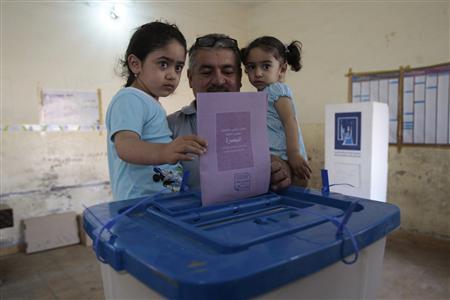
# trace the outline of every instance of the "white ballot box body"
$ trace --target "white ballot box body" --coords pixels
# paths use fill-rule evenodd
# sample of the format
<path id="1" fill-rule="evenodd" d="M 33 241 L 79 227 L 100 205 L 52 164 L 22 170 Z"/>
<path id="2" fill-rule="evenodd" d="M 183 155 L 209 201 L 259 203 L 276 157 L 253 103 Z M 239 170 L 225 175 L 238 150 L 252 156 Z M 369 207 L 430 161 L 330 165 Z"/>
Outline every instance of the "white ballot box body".
<path id="1" fill-rule="evenodd" d="M 352 265 L 347 265 L 342 262 L 338 262 L 306 277 L 295 281 L 265 294 L 259 296 L 257 299 L 372 299 L 376 298 L 380 284 L 383 266 L 383 260 L 386 238 L 383 238 L 361 251 L 358 261 Z M 126 272 L 117 272 L 107 264 L 100 263 L 105 297 L 106 300 L 121 299 L 165 299 L 164 297 Z"/>
<path id="2" fill-rule="evenodd" d="M 374 102 L 327 105 L 325 111 L 325 167 L 328 171 L 331 191 L 347 195 L 386 202 L 388 163 L 389 119 L 388 105 L 384 103 Z"/>
<path id="3" fill-rule="evenodd" d="M 85 232 L 94 240 L 94 248 L 100 260 L 107 263 L 101 266 L 106 299 L 156 298 L 197 299 L 302 298 L 359 298 L 374 298 L 380 281 L 386 236 L 400 225 L 400 210 L 396 205 L 333 193 L 325 193 L 318 190 L 291 187 L 275 193 L 271 192 L 258 196 L 210 206 L 202 206 L 200 192 L 196 191 L 162 194 L 134 199 L 99 204 L 86 209 L 83 215 Z"/>

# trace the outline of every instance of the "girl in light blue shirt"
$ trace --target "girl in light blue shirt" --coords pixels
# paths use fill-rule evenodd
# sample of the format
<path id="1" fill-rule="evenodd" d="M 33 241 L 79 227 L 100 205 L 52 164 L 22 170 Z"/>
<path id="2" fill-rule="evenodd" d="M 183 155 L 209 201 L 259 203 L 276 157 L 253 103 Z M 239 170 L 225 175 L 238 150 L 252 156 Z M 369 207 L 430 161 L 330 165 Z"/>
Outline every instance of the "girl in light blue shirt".
<path id="1" fill-rule="evenodd" d="M 118 91 L 109 104 L 106 116 L 106 125 L 108 133 L 108 159 L 109 171 L 114 200 L 120 200 L 140 197 L 152 194 L 167 188 L 171 190 L 179 189 L 181 178 L 181 167 L 177 162 L 181 160 L 192 160 L 192 155 L 202 155 L 206 149 L 206 142 L 196 136 L 183 136 L 172 140 L 166 117 L 166 113 L 158 99 L 172 94 L 179 84 L 180 76 L 185 63 L 186 53 L 186 40 L 182 34 L 175 25 L 159 22 L 153 22 L 140 26 L 131 38 L 123 61 L 124 73 L 128 78 L 124 88 Z"/>
<path id="2" fill-rule="evenodd" d="M 280 156 L 282 159 L 287 160 L 291 168 L 293 175 L 293 183 L 299 185 L 305 186 L 310 176 L 311 170 L 307 162 L 307 156 L 300 128 L 297 122 L 293 95 L 291 90 L 283 81 L 289 64 L 294 72 L 301 70 L 301 42 L 294 41 L 286 47 L 283 43 L 274 37 L 264 36 L 253 41 L 245 48 L 241 49 L 241 55 L 244 66 L 250 82 L 258 91 L 265 91 L 268 95 L 268 102 L 267 125 L 270 150 L 272 154 Z"/>

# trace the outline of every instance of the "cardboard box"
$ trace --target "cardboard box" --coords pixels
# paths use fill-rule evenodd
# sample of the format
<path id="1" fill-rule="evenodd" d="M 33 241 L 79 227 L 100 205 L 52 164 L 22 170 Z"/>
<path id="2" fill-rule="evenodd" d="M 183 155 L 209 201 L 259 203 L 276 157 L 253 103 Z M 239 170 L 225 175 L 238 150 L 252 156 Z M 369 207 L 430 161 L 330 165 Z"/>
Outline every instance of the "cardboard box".
<path id="1" fill-rule="evenodd" d="M 79 237 L 76 216 L 76 212 L 65 212 L 67 213 L 54 214 L 46 216 L 29 218 L 23 221 L 25 229 L 24 231 L 26 247 L 26 253 L 30 253 L 80 243 L 80 239 Z"/>

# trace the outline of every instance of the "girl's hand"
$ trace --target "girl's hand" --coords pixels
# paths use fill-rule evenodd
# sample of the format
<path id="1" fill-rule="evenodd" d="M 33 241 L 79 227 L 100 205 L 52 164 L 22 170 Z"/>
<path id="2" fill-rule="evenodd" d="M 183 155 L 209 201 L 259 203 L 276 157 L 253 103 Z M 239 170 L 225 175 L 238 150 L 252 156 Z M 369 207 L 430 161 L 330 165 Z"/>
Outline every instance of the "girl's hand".
<path id="1" fill-rule="evenodd" d="M 193 155 L 200 155 L 205 153 L 206 151 L 207 144 L 205 140 L 197 136 L 193 135 L 187 136 L 180 136 L 167 145 L 162 154 L 164 161 L 168 163 L 173 164 L 181 160 L 192 160 L 194 159 Z"/>
<path id="2" fill-rule="evenodd" d="M 288 162 L 295 176 L 301 179 L 310 179 L 311 173 L 312 171 L 307 161 L 298 153 L 297 154 L 290 156 Z"/>

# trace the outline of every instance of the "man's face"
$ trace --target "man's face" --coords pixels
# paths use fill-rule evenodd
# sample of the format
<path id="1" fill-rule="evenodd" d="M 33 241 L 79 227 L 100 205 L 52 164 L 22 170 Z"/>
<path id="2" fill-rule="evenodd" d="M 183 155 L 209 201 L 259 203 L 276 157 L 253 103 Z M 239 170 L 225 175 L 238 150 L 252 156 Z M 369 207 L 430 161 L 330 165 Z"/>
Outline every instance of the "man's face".
<path id="1" fill-rule="evenodd" d="M 235 54 L 231 49 L 223 48 L 204 48 L 198 49 L 194 59 L 194 63 L 188 71 L 189 84 L 193 91 L 195 98 L 198 92 L 239 92 L 241 85 L 241 75 L 240 66 L 237 66 Z"/>

